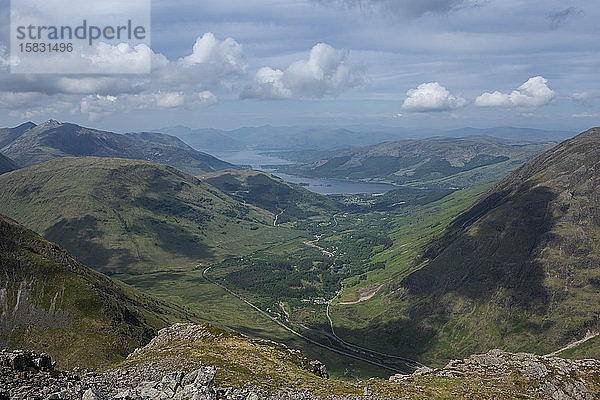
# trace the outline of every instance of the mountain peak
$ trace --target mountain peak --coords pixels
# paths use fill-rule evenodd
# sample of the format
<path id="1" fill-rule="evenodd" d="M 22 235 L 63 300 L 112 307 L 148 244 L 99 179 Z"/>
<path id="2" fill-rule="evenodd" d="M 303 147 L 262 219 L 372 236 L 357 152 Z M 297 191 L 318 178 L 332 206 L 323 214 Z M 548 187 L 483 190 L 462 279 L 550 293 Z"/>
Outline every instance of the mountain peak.
<path id="1" fill-rule="evenodd" d="M 53 119 L 50 119 L 39 125 L 38 126 L 42 128 L 54 128 L 59 126 L 63 124 L 58 121 Z"/>

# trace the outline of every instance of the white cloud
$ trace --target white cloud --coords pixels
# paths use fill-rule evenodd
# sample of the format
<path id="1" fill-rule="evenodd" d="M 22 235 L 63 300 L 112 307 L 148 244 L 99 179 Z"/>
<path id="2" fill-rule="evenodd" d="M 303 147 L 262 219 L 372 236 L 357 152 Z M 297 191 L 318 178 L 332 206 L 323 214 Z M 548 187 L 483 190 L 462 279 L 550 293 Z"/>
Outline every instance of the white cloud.
<path id="1" fill-rule="evenodd" d="M 251 85 L 247 86 L 241 95 L 242 98 L 282 99 L 301 98 L 321 98 L 327 96 L 334 96 L 348 89 L 358 86 L 363 80 L 362 74 L 357 68 L 350 66 L 346 63 L 348 53 L 344 50 L 338 50 L 325 43 L 319 43 L 311 49 L 308 59 L 296 61 L 291 64 L 283 71 L 267 67 L 260 68 L 257 72 Z"/>
<path id="2" fill-rule="evenodd" d="M 444 87 L 437 82 L 422 83 L 415 89 L 411 89 L 407 91 L 407 96 L 401 108 L 406 111 L 417 112 L 430 112 L 447 111 L 463 107 L 468 102 L 463 98 L 454 96 Z"/>
<path id="3" fill-rule="evenodd" d="M 101 64 L 109 72 L 127 71 L 126 67 L 136 68 L 151 59 L 152 73 L 147 75 L 102 75 L 98 74 L 58 75 L 50 79 L 44 75 L 8 74 L 9 62 L 4 48 L 0 46 L 0 109 L 7 109 L 16 112 L 45 108 L 55 102 L 69 102 L 77 105 L 76 111 L 85 114 L 93 121 L 118 112 L 142 109 L 161 109 L 191 106 L 207 106 L 217 102 L 216 92 L 229 92 L 232 85 L 229 80 L 244 76 L 246 69 L 242 46 L 232 38 L 218 40 L 211 32 L 197 38 L 190 55 L 171 61 L 161 54 L 155 53 L 145 45 L 132 46 L 123 43 L 115 46 L 99 43 L 95 54 L 80 62 Z"/>
<path id="4" fill-rule="evenodd" d="M 159 91 L 154 93 L 126 94 L 117 96 L 105 95 L 88 95 L 81 99 L 80 106 L 80 112 L 88 115 L 89 120 L 94 121 L 110 115 L 118 111 L 157 109 L 173 108 L 196 105 L 197 106 L 208 106 L 214 104 L 218 101 L 215 95 L 209 91 L 203 91 L 199 93 L 169 92 Z"/>
<path id="5" fill-rule="evenodd" d="M 485 92 L 476 98 L 475 105 L 481 107 L 509 107 L 536 108 L 548 104 L 554 99 L 555 95 L 554 91 L 547 86 L 548 80 L 541 76 L 537 76 L 529 79 L 518 88 L 510 93 L 503 93 L 498 91 L 492 92 Z"/>
<path id="6" fill-rule="evenodd" d="M 96 52 L 89 55 L 83 55 L 83 58 L 91 61 L 93 65 L 106 74 L 133 73 L 140 73 L 140 71 L 145 71 L 149 73 L 152 60 L 154 53 L 146 44 L 140 44 L 132 47 L 127 43 L 121 43 L 117 45 L 111 45 L 104 43 L 98 43 L 96 46 Z"/>
<path id="7" fill-rule="evenodd" d="M 229 37 L 222 41 L 217 40 L 210 31 L 197 39 L 193 47 L 193 51 L 191 55 L 182 58 L 179 62 L 189 65 L 202 64 L 213 65 L 222 69 L 225 73 L 234 72 L 234 73 L 245 72 L 246 66 L 244 59 L 242 46 L 232 38 Z"/>
<path id="8" fill-rule="evenodd" d="M 155 103 L 158 108 L 171 108 L 180 106 L 185 103 L 185 95 L 181 92 L 173 92 L 169 93 L 159 93 L 155 94 Z"/>

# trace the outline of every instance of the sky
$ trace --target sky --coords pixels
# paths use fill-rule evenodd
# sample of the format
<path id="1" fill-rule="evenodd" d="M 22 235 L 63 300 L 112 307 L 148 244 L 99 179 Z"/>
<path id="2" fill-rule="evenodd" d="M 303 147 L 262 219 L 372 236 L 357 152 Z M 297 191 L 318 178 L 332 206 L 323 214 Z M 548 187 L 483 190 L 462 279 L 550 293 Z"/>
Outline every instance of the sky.
<path id="1" fill-rule="evenodd" d="M 11 74 L 9 49 L 10 1 L 0 1 L 0 126 L 12 126 L 28 120 L 38 123 L 51 118 L 116 131 L 146 130 L 177 125 L 231 129 L 244 126 L 275 125 L 380 125 L 413 128 L 441 128 L 513 126 L 580 131 L 600 124 L 600 4 L 597 0 L 232 0 L 209 1 L 187 0 L 155 0 L 151 2 L 151 45 L 98 47 L 99 59 L 120 68 L 150 56 L 151 74 L 126 75 L 116 74 Z M 106 11 L 119 6 L 117 0 L 99 2 Z"/>

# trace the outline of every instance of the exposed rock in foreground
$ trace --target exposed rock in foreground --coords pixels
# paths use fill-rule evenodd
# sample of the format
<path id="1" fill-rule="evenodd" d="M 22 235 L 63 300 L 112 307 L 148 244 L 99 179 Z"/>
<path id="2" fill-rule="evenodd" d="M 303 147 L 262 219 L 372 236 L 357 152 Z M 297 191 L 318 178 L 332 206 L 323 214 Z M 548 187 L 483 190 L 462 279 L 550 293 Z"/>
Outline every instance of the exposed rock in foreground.
<path id="1" fill-rule="evenodd" d="M 441 369 L 433 369 L 426 367 L 418 369 L 411 376 L 395 375 L 389 378 L 393 382 L 401 382 L 418 377 L 425 379 L 435 377 L 464 378 L 485 378 L 493 394 L 493 382 L 521 381 L 519 391 L 511 394 L 525 398 L 538 398 L 558 400 L 578 399 L 583 400 L 591 400 L 598 399 L 600 395 L 600 361 L 595 359 L 581 360 L 568 360 L 555 357 L 539 356 L 527 353 L 509 353 L 497 349 L 484 354 L 474 355 L 464 360 L 453 360 L 445 367 Z"/>
<path id="2" fill-rule="evenodd" d="M 395 375 L 388 380 L 372 379 L 362 382 L 352 382 L 326 378 L 319 362 L 308 360 L 296 351 L 274 342 L 250 339 L 237 333 L 205 325 L 177 324 L 163 330 L 146 346 L 135 351 L 121 364 L 103 372 L 64 372 L 54 370 L 54 364 L 48 355 L 19 351 L 0 351 L 0 400 L 51 399 L 82 400 L 144 400 L 148 399 L 241 400 L 278 399 L 282 400 L 431 399 L 492 399 L 505 400 L 518 398 L 564 400 L 591 400 L 600 398 L 600 360 L 566 360 L 559 358 L 522 353 L 514 354 L 495 350 L 463 360 L 452 361 L 443 369 L 421 368 L 411 375 Z"/>

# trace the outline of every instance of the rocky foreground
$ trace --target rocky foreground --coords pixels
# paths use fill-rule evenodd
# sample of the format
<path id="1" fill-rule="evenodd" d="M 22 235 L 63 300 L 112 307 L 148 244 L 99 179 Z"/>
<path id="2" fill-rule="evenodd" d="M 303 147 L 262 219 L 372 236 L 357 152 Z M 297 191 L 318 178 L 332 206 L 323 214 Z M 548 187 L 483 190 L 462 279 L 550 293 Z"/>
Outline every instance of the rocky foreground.
<path id="1" fill-rule="evenodd" d="M 572 360 L 521 353 L 516 354 L 495 350 L 463 360 L 452 361 L 442 369 L 421 368 L 411 375 L 394 375 L 388 380 L 374 379 L 352 382 L 329 379 L 323 365 L 316 361 L 306 359 L 298 352 L 277 343 L 252 339 L 207 325 L 177 324 L 163 330 L 146 346 L 135 351 L 123 362 L 107 370 L 92 372 L 76 370 L 70 372 L 57 370 L 50 356 L 26 351 L 0 351 L 0 400 L 40 399 L 109 400 L 183 399 L 204 400 L 255 400 L 266 399 L 297 400 L 330 399 L 514 399 L 590 400 L 600 399 L 600 360 Z"/>

